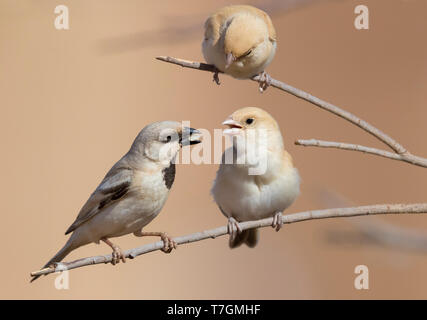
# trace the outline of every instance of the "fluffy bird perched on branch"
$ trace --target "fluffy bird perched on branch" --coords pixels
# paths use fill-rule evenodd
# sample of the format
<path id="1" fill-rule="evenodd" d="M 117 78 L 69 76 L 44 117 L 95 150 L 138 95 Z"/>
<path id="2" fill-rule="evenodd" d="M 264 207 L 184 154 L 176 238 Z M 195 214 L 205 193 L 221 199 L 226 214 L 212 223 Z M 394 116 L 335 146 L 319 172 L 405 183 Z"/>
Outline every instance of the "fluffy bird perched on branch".
<path id="1" fill-rule="evenodd" d="M 202 45 L 202 49 L 204 57 L 207 63 L 214 65 L 220 71 L 240 79 L 247 79 L 260 74 L 263 78 L 260 84 L 260 92 L 264 91 L 270 83 L 270 77 L 264 70 L 271 62 L 275 54 L 276 48 L 276 33 L 270 17 L 263 11 L 257 8 L 246 5 L 235 5 L 222 8 L 212 14 L 205 23 L 205 33 Z M 218 73 L 215 73 L 214 79 L 219 85 Z"/>
<path id="2" fill-rule="evenodd" d="M 283 140 L 278 124 L 272 116 L 262 109 L 250 107 L 237 110 L 227 119 L 222 123 L 230 128 L 224 130 L 224 134 L 231 136 L 233 140 L 233 146 L 225 151 L 212 190 L 212 194 L 222 213 L 229 219 L 228 228 L 230 235 L 229 245 L 232 249 L 244 243 L 253 248 L 258 242 L 258 229 L 241 230 L 237 222 L 256 220 L 274 216 L 272 226 L 278 231 L 283 223 L 282 211 L 289 207 L 299 194 L 300 177 L 297 170 L 293 165 L 291 156 L 284 148 Z"/>
<path id="3" fill-rule="evenodd" d="M 112 263 L 125 262 L 125 256 L 119 247 L 108 239 L 132 233 L 136 236 L 160 236 L 164 243 L 163 251 L 168 253 L 176 246 L 175 242 L 163 232 L 142 232 L 142 229 L 158 215 L 166 201 L 175 177 L 175 165 L 174 160 L 182 146 L 200 143 L 201 136 L 197 130 L 190 128 L 182 128 L 180 122 L 168 121 L 151 123 L 139 133 L 128 152 L 112 167 L 100 184 L 84 205 L 73 224 L 67 229 L 66 234 L 72 233 L 71 237 L 60 251 L 46 264 L 44 268 L 62 260 L 72 251 L 82 246 L 93 242 L 98 243 L 102 241 L 109 245 L 113 250 L 113 258 Z M 36 280 L 39 276 L 35 276 L 32 281 Z"/>

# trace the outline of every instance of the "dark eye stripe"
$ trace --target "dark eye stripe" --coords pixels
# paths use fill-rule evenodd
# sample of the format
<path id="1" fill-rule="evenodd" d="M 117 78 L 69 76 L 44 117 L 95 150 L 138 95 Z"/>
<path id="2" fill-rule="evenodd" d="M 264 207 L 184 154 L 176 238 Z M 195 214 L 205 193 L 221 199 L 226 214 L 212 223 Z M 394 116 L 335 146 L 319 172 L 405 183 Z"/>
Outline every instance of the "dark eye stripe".
<path id="1" fill-rule="evenodd" d="M 252 53 L 252 49 L 251 49 L 247 51 L 242 57 L 245 57 Z"/>
<path id="2" fill-rule="evenodd" d="M 240 59 L 241 59 L 249 55 L 250 53 L 251 55 L 252 49 L 248 50 L 247 52 L 242 55 L 237 58 Z"/>

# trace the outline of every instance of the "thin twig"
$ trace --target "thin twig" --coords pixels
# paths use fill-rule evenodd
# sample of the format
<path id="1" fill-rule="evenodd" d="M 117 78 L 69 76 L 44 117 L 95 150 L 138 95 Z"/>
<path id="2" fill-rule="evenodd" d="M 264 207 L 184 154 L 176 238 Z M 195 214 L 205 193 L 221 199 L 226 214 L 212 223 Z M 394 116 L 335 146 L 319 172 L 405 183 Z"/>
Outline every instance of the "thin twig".
<path id="1" fill-rule="evenodd" d="M 405 153 L 407 150 L 396 141 L 373 126 L 350 113 L 332 104 L 313 96 L 305 91 L 301 90 L 277 80 L 271 78 L 271 86 L 289 93 L 297 97 L 307 101 L 319 107 L 345 119 L 376 137 L 385 143 L 392 149 L 398 153 Z M 182 66 L 182 67 L 196 69 L 204 71 L 215 72 L 215 66 L 203 63 L 190 61 L 166 56 L 160 56 L 155 59 L 166 62 Z M 251 80 L 258 82 L 262 81 L 259 76 L 255 76 Z"/>
<path id="2" fill-rule="evenodd" d="M 375 155 L 390 159 L 407 162 L 418 166 L 427 167 L 427 159 L 422 158 L 409 154 L 399 154 L 375 148 L 368 147 L 360 145 L 346 143 L 336 142 L 317 140 L 318 139 L 302 140 L 300 139 L 295 142 L 296 145 L 305 146 L 312 146 L 324 148 L 332 148 L 351 151 L 356 151 Z"/>
<path id="3" fill-rule="evenodd" d="M 297 143 L 301 145 L 312 145 L 324 147 L 331 147 L 348 150 L 359 151 L 377 155 L 396 160 L 401 160 L 422 166 L 427 167 L 427 159 L 413 156 L 402 146 L 396 141 L 376 128 L 352 114 L 305 92 L 272 78 L 270 85 L 292 94 L 336 115 L 345 119 L 363 129 L 389 146 L 396 154 L 388 151 L 356 145 L 314 140 L 305 141 L 300 139 Z M 337 217 L 349 217 L 380 214 L 419 213 L 427 213 L 427 203 L 409 204 L 377 205 L 309 211 L 286 215 L 283 220 L 285 224 L 317 219 L 321 219 Z M 32 272 L 30 276 L 37 276 L 74 269 L 85 266 L 112 262 L 112 254 L 108 255 L 89 257 L 70 262 L 60 262 L 51 267 Z M 192 234 L 185 236 L 174 238 L 176 244 L 185 244 L 226 235 L 228 227 L 224 226 L 218 228 Z M 168 57 L 157 57 L 157 59 L 163 61 L 179 65 L 183 67 L 212 72 L 219 72 L 214 66 L 206 64 Z M 125 256 L 132 259 L 140 255 L 162 249 L 163 241 L 160 241 L 126 251 Z M 239 223 L 241 230 L 271 226 L 274 218 L 268 218 L 260 220 Z M 262 79 L 258 76 L 254 76 L 251 80 L 258 82 Z"/>
<path id="4" fill-rule="evenodd" d="M 368 153 L 396 160 L 404 161 L 422 167 L 427 167 L 427 159 L 413 155 L 394 139 L 372 125 L 351 113 L 336 106 L 328 102 L 322 100 L 304 91 L 274 79 L 271 79 L 271 86 L 284 91 L 309 102 L 322 109 L 330 112 L 348 121 L 364 130 L 391 148 L 395 153 L 377 149 L 356 145 L 346 144 L 346 147 L 338 147 L 340 149 L 359 151 Z M 203 63 L 190 61 L 166 56 L 160 56 L 155 59 L 188 68 L 211 72 L 217 72 L 215 66 Z M 299 145 L 325 147 L 337 147 L 330 144 L 338 144 L 339 143 L 328 142 L 325 144 L 311 143 L 313 144 L 305 143 Z M 251 80 L 258 82 L 262 81 L 259 76 L 255 76 Z M 299 140 L 300 142 L 305 140 Z"/>
<path id="5" fill-rule="evenodd" d="M 388 214 L 412 214 L 427 213 L 427 203 L 422 203 L 418 204 L 389 204 L 342 208 L 308 211 L 286 215 L 283 218 L 284 224 L 288 224 L 310 220 L 341 217 L 351 217 L 367 215 Z M 60 272 L 86 266 L 104 263 L 108 263 L 112 261 L 112 257 L 110 253 L 109 255 L 97 256 L 85 258 L 70 262 L 60 262 L 51 267 L 36 271 L 31 273 L 31 276 L 45 275 L 56 272 Z M 173 240 L 178 244 L 186 244 L 212 238 L 216 238 L 227 234 L 227 227 L 223 226 L 217 228 L 188 235 L 174 238 Z M 152 243 L 126 251 L 125 256 L 132 259 L 140 255 L 159 250 L 163 247 L 163 241 Z M 248 229 L 268 227 L 272 225 L 273 218 L 260 219 L 262 220 L 243 222 L 239 223 L 241 229 L 244 230 Z"/>
<path id="6" fill-rule="evenodd" d="M 413 155 L 408 152 L 401 154 L 395 153 L 380 149 L 354 144 L 344 143 L 340 142 L 324 141 L 315 139 L 305 140 L 300 139 L 294 142 L 296 145 L 305 146 L 311 146 L 325 148 L 332 148 L 351 151 L 356 151 L 375 155 L 394 160 L 403 161 L 415 165 L 423 167 L 427 167 L 427 159 Z"/>
<path id="7" fill-rule="evenodd" d="M 365 153 L 377 155 L 382 157 L 389 158 L 395 160 L 402 160 L 402 157 L 398 154 L 384 150 L 379 149 L 375 148 L 367 147 L 360 145 L 346 143 L 336 142 L 317 140 L 318 139 L 302 140 L 300 139 L 295 141 L 295 145 L 306 146 L 313 146 L 325 148 L 333 148 L 346 150 L 353 151 L 357 151 Z"/>

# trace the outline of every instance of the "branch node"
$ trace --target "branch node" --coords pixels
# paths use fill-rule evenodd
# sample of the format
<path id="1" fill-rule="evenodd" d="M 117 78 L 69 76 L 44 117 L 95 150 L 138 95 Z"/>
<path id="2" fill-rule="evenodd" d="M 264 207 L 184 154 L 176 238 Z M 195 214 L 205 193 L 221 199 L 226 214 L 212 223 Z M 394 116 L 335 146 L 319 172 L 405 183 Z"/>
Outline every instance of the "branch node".
<path id="1" fill-rule="evenodd" d="M 368 153 L 396 160 L 404 161 L 411 164 L 423 167 L 427 167 L 427 159 L 412 155 L 400 144 L 395 140 L 377 128 L 353 114 L 330 103 L 322 100 L 302 90 L 298 89 L 280 81 L 271 78 L 271 86 L 286 92 L 306 101 L 320 108 L 336 115 L 359 127 L 373 136 L 392 149 L 395 152 L 391 152 L 357 145 L 343 144 L 345 147 L 338 145 L 338 143 L 329 142 L 329 144 L 335 144 L 334 146 L 330 145 L 327 147 L 356 151 Z M 160 56 L 155 59 L 188 68 L 217 73 L 220 72 L 215 66 L 203 63 L 196 62 L 165 56 Z M 296 145 L 323 147 L 322 143 L 318 144 L 314 141 L 301 143 L 301 140 L 297 140 Z M 261 77 L 258 75 L 251 78 L 250 80 L 260 83 L 262 81 Z"/>

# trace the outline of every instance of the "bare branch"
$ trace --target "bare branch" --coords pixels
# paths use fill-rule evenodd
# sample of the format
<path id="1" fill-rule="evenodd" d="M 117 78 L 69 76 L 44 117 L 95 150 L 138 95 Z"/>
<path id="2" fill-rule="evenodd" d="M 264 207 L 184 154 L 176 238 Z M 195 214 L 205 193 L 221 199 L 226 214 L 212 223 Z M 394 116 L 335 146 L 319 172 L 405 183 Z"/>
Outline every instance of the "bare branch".
<path id="1" fill-rule="evenodd" d="M 307 101 L 319 107 L 345 119 L 366 131 L 390 147 L 395 153 L 383 150 L 350 144 L 315 140 L 298 140 L 296 144 L 307 146 L 315 146 L 364 152 L 392 159 L 405 161 L 420 166 L 427 167 L 427 159 L 422 158 L 411 155 L 405 148 L 396 141 L 376 128 L 352 114 L 340 108 L 284 83 L 272 78 L 270 85 Z M 283 220 L 285 224 L 311 220 L 339 217 L 349 217 L 380 214 L 427 213 L 427 203 L 419 204 L 389 204 L 307 211 L 284 216 Z M 112 262 L 112 254 L 85 258 L 70 262 L 60 262 L 51 267 L 32 272 L 30 276 L 37 276 L 74 269 L 85 266 Z M 227 226 L 217 228 L 184 236 L 173 239 L 178 244 L 185 244 L 227 235 Z M 159 60 L 179 65 L 183 67 L 218 73 L 217 69 L 213 65 L 168 57 L 156 57 Z M 160 241 L 126 251 L 125 256 L 132 259 L 138 256 L 163 248 L 163 242 Z M 242 230 L 272 226 L 273 218 L 262 219 L 262 220 L 243 222 L 239 223 Z M 258 82 L 262 79 L 258 76 L 254 76 L 251 80 Z"/>
<path id="2" fill-rule="evenodd" d="M 340 217 L 351 217 L 368 215 L 387 214 L 414 214 L 427 213 L 427 203 L 422 203 L 418 204 L 389 204 L 342 208 L 308 211 L 286 215 L 283 218 L 284 224 L 288 224 L 310 220 Z M 112 258 L 111 254 L 107 255 L 97 256 L 85 258 L 70 262 L 60 262 L 55 264 L 55 266 L 32 272 L 31 276 L 47 275 L 51 273 L 64 271 L 86 266 L 111 262 Z M 227 226 L 212 229 L 172 239 L 178 244 L 186 244 L 212 238 L 216 238 L 227 234 Z M 125 256 L 132 259 L 136 257 L 153 251 L 160 250 L 163 246 L 163 241 L 152 243 L 126 251 Z M 272 226 L 273 218 L 260 219 L 262 220 L 243 222 L 239 223 L 242 230 L 267 227 Z"/>
<path id="3" fill-rule="evenodd" d="M 214 73 L 216 72 L 223 73 L 220 71 L 218 71 L 216 67 L 212 65 L 204 63 L 191 61 L 182 59 L 179 59 L 167 56 L 159 56 L 155 59 L 162 61 L 182 66 L 182 67 L 200 70 L 202 71 L 206 71 Z"/>
<path id="4" fill-rule="evenodd" d="M 322 141 L 312 140 L 297 140 L 296 145 L 313 146 L 358 151 L 376 155 L 396 160 L 404 161 L 417 166 L 427 167 L 427 159 L 413 155 L 394 139 L 372 125 L 351 113 L 336 106 L 328 102 L 322 100 L 304 91 L 277 80 L 271 78 L 271 86 L 286 92 L 311 103 L 348 121 L 369 133 L 392 149 L 394 153 L 383 150 L 357 145 Z M 155 59 L 188 68 L 211 72 L 218 72 L 215 66 L 203 63 L 190 61 L 166 56 L 160 56 Z M 260 82 L 262 78 L 255 76 L 250 80 Z"/>
<path id="5" fill-rule="evenodd" d="M 393 139 L 365 121 L 360 119 L 354 115 L 332 104 L 313 96 L 305 91 L 301 90 L 277 80 L 271 78 L 271 86 L 284 91 L 309 102 L 323 109 L 343 118 L 364 130 L 383 142 L 396 152 L 401 154 L 406 152 L 406 149 Z M 215 72 L 216 70 L 215 66 L 203 63 L 196 62 L 165 56 L 160 56 L 155 59 L 189 68 L 196 69 L 204 71 Z M 258 82 L 261 80 L 259 76 L 255 76 L 251 80 Z"/>
<path id="6" fill-rule="evenodd" d="M 360 145 L 345 143 L 337 142 L 325 141 L 314 139 L 308 140 L 298 140 L 294 143 L 297 145 L 304 146 L 312 146 L 324 148 L 332 148 L 351 151 L 356 151 L 375 155 L 390 159 L 402 161 L 410 163 L 419 166 L 423 167 L 427 167 L 427 159 L 421 158 L 408 153 L 403 154 L 399 154 L 375 148 L 368 147 Z"/>

